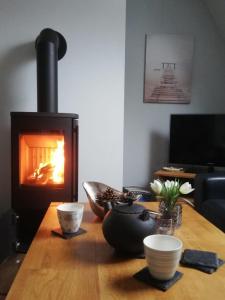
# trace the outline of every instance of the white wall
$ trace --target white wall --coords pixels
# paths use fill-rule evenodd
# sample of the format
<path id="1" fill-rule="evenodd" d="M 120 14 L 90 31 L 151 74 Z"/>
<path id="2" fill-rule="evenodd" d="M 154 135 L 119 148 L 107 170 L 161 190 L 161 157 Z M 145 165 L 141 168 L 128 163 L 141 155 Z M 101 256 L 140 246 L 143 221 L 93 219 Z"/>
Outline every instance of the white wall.
<path id="1" fill-rule="evenodd" d="M 224 79 L 225 59 L 225 43 L 214 22 L 204 2 L 200 0 L 128 0 L 127 5 L 126 46 L 125 96 L 125 118 L 124 141 L 124 185 L 148 185 L 154 171 L 166 164 L 168 159 L 169 123 L 171 113 L 225 113 L 225 107 L 224 103 L 225 97 Z M 145 34 L 151 33 L 166 33 L 193 34 L 195 40 L 192 79 L 192 96 L 190 104 L 153 104 L 143 103 L 144 62 L 145 44 Z"/>
<path id="2" fill-rule="evenodd" d="M 66 38 L 68 45 L 68 50 L 65 56 L 59 63 L 59 112 L 78 113 L 80 117 L 79 172 L 79 200 L 86 199 L 80 182 L 87 180 L 103 181 L 117 188 L 122 188 L 123 164 L 123 132 L 124 110 L 124 75 L 125 53 L 125 0 L 66 0 L 62 1 L 52 0 L 19 0 L 1 0 L 0 5 L 0 136 L 1 141 L 0 154 L 1 159 L 0 172 L 0 213 L 10 207 L 10 111 L 36 111 L 36 68 L 34 40 L 43 28 L 50 27 L 62 33 Z"/>

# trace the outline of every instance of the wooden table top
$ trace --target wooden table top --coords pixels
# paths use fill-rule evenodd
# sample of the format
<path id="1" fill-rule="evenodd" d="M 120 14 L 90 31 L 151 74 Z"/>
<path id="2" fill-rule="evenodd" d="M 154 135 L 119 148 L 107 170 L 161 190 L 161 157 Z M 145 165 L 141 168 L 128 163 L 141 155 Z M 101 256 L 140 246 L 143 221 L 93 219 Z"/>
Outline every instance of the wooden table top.
<path id="1" fill-rule="evenodd" d="M 212 274 L 207 274 L 197 270 L 183 267 L 178 268 L 184 275 L 176 284 L 167 291 L 163 292 L 136 280 L 131 276 L 146 265 L 144 259 L 120 258 L 116 256 L 113 249 L 108 245 L 103 236 L 100 222 L 90 210 L 89 205 L 86 203 L 83 221 L 81 227 L 88 232 L 68 240 L 52 235 L 51 230 L 58 226 L 56 211 L 56 203 L 52 203 L 47 212 L 13 283 L 6 299 L 10 300 L 41 300 L 48 299 L 61 300 L 80 299 L 84 300 L 133 299 L 147 300 L 152 299 L 183 300 L 192 299 L 201 300 L 212 299 L 219 300 L 225 299 L 225 265 Z M 183 223 L 180 228 L 176 230 L 175 235 L 183 241 L 185 248 L 213 251 L 217 253 L 219 257 L 225 259 L 225 234 L 207 221 L 189 206 L 185 204 L 183 208 Z M 156 209 L 157 203 L 142 203 L 149 208 Z"/>

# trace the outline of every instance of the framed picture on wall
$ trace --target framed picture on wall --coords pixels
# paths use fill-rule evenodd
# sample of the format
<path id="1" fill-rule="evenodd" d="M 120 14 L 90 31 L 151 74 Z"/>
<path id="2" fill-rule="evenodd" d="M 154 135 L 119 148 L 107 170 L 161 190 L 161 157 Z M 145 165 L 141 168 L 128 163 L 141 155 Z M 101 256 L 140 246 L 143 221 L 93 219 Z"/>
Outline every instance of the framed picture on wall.
<path id="1" fill-rule="evenodd" d="M 191 95 L 191 82 L 192 64 L 194 40 L 193 35 L 173 34 L 151 34 L 146 36 L 145 72 L 144 87 L 144 103 L 190 103 Z"/>

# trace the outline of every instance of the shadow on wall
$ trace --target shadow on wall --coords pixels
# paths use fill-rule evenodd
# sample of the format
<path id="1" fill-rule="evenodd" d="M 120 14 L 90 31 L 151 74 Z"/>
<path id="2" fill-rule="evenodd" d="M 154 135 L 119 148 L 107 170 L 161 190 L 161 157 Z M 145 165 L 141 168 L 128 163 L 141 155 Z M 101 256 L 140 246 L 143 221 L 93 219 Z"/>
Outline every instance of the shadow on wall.
<path id="1" fill-rule="evenodd" d="M 153 131 L 150 135 L 150 168 L 151 166 L 149 177 L 152 180 L 154 172 L 162 168 L 162 167 L 167 165 L 168 161 L 169 145 L 169 139 L 158 132 Z"/>
<path id="2" fill-rule="evenodd" d="M 11 204 L 10 197 L 11 169 L 10 156 L 11 148 L 10 137 L 10 111 L 17 110 L 20 106 L 19 100 L 24 98 L 26 87 L 23 74 L 27 64 L 35 60 L 35 53 L 34 42 L 30 42 L 10 49 L 4 54 L 2 53 L 0 57 L 0 139 L 1 143 L 0 152 L 1 161 L 0 176 L 0 214 L 10 208 Z M 23 105 L 26 106 L 23 99 Z"/>

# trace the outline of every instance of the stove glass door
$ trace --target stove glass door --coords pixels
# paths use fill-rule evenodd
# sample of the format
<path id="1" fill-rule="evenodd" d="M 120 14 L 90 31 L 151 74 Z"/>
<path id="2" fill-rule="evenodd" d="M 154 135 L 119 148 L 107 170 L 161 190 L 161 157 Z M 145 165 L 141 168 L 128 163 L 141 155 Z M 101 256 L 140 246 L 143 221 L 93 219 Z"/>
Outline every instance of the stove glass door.
<path id="1" fill-rule="evenodd" d="M 19 135 L 19 180 L 21 185 L 36 186 L 60 186 L 60 187 L 64 185 L 64 166 L 65 162 L 64 153 L 64 138 L 63 134 L 35 133 L 25 133 Z"/>

